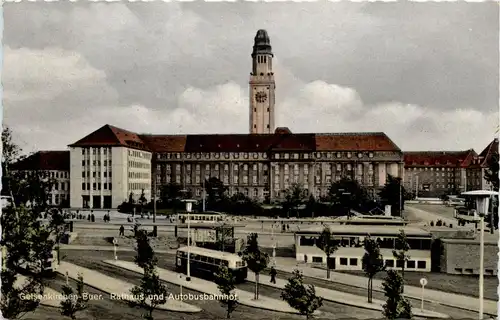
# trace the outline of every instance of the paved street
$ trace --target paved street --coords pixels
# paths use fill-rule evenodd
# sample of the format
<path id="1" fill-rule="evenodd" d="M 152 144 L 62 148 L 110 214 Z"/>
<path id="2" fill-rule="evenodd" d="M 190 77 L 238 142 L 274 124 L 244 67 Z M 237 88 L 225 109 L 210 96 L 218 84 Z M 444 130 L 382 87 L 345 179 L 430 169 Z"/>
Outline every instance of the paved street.
<path id="1" fill-rule="evenodd" d="M 64 253 L 67 257 L 67 261 L 89 268 L 95 269 L 102 273 L 115 278 L 122 279 L 131 283 L 135 284 L 139 283 L 139 276 L 135 273 L 107 265 L 100 261 L 111 258 L 112 253 L 103 251 L 99 252 L 85 252 L 73 250 L 65 250 Z M 356 314 L 356 318 L 363 319 L 367 318 L 375 319 L 381 316 L 380 312 L 367 310 L 359 308 L 350 307 L 330 302 L 325 302 L 324 306 L 319 310 L 322 312 L 318 319 L 333 319 L 352 318 L 352 314 Z M 247 315 L 242 315 L 242 319 L 300 319 L 300 317 L 290 314 L 279 313 L 241 306 L 238 308 L 245 308 L 249 314 Z M 222 309 L 217 303 L 211 303 L 203 301 L 194 301 L 191 303 L 203 309 L 203 311 L 196 315 L 189 315 L 189 319 L 195 319 L 191 317 L 199 317 L 201 320 L 205 314 L 208 319 L 212 319 L 209 315 L 218 314 L 221 318 L 225 316 Z M 159 261 L 159 267 L 172 270 L 174 263 L 173 255 L 158 255 Z M 276 299 L 280 299 L 280 290 L 263 286 L 261 289 L 261 294 Z M 120 254 L 119 258 L 128 261 L 133 261 L 134 252 L 125 252 Z M 253 291 L 253 283 L 237 285 L 240 290 Z M 175 294 L 179 293 L 179 287 L 174 285 L 168 285 L 170 291 Z M 183 293 L 195 292 L 184 288 Z"/>

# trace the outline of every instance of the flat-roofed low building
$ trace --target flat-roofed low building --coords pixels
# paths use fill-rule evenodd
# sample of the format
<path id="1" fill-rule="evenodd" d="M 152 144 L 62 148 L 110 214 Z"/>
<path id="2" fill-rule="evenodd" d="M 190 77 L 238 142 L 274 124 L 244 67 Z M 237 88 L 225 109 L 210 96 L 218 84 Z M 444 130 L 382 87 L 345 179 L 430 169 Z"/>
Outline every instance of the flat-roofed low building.
<path id="1" fill-rule="evenodd" d="M 431 246 L 432 236 L 428 231 L 415 227 L 403 226 L 369 225 L 362 226 L 356 225 L 325 224 L 325 225 L 318 225 L 303 229 L 295 233 L 295 238 L 296 258 L 298 262 L 317 264 L 327 264 L 326 255 L 317 245 L 321 233 L 326 226 L 329 228 L 333 239 L 338 241 L 339 246 L 337 250 L 330 258 L 328 262 L 331 269 L 338 270 L 362 270 L 361 260 L 365 252 L 363 245 L 364 239 L 369 236 L 377 241 L 381 249 L 381 253 L 388 268 L 393 269 L 401 269 L 402 265 L 393 256 L 392 251 L 395 247 L 395 242 L 400 230 L 404 230 L 411 248 L 408 253 L 411 259 L 406 262 L 405 270 L 412 271 L 420 271 L 427 272 L 431 271 Z"/>
<path id="2" fill-rule="evenodd" d="M 465 274 L 470 275 L 475 274 L 479 274 L 479 259 L 480 243 L 478 239 L 446 239 L 441 239 L 442 245 L 442 252 L 440 264 L 441 272 L 452 274 Z M 498 235 L 490 236 L 486 234 L 487 237 L 484 243 L 484 274 L 492 276 L 498 274 L 498 255 L 499 251 L 498 244 Z"/>

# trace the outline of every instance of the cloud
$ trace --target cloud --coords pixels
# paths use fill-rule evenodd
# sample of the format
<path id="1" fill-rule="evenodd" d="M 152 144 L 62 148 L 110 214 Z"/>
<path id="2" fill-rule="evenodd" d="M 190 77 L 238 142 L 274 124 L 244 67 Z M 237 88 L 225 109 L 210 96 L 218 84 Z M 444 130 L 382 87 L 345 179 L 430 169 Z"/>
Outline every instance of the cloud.
<path id="1" fill-rule="evenodd" d="M 277 125 L 289 127 L 297 132 L 385 131 L 402 149 L 482 149 L 492 139 L 498 120 L 498 10 L 493 10 L 497 4 L 420 4 L 290 3 L 284 8 L 282 4 L 220 3 L 63 3 L 23 3 L 5 5 L 4 64 L 3 72 L 5 121 L 12 127 L 23 147 L 30 150 L 55 148 L 60 149 L 107 123 L 140 132 L 163 133 L 248 133 L 248 78 L 253 37 L 258 28 L 267 28 L 275 55 L 273 63 L 277 87 Z"/>

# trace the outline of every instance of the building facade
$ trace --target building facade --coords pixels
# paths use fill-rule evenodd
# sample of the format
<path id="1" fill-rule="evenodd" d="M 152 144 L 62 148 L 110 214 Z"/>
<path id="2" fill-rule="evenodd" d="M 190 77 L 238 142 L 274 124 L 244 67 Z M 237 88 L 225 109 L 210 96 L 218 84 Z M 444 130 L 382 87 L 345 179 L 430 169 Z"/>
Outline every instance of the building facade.
<path id="1" fill-rule="evenodd" d="M 495 138 L 479 155 L 472 160 L 471 164 L 468 169 L 467 175 L 467 179 L 474 182 L 478 189 L 484 190 L 488 190 L 492 189 L 492 185 L 485 179 L 487 171 L 491 161 L 495 154 L 496 154 L 498 162 L 498 151 L 499 145 L 498 138 Z"/>
<path id="2" fill-rule="evenodd" d="M 475 190 L 489 190 L 492 186 L 485 180 L 485 174 L 491 160 L 495 153 L 498 153 L 498 140 L 496 137 L 479 155 L 472 149 L 461 151 L 426 151 L 404 152 L 404 164 L 405 168 L 404 181 L 405 188 L 414 192 L 417 196 L 424 197 L 439 197 L 446 194 L 448 195 L 452 194 L 456 195 L 466 191 Z"/>
<path id="3" fill-rule="evenodd" d="M 54 206 L 67 206 L 69 201 L 70 189 L 70 155 L 69 151 L 39 151 L 16 163 L 12 167 L 13 173 L 19 173 L 23 174 L 27 177 L 29 175 L 37 175 L 42 179 L 48 180 L 49 178 L 53 183 L 51 193 L 47 204 Z"/>
<path id="4" fill-rule="evenodd" d="M 269 201 L 278 200 L 284 196 L 284 191 L 294 183 L 300 184 L 317 198 L 326 195 L 330 184 L 344 177 L 354 178 L 374 194 L 385 184 L 388 173 L 401 178 L 404 169 L 402 151 L 383 133 L 333 133 L 323 134 L 305 133 L 295 134 L 286 128 L 279 128 L 272 134 L 176 135 L 142 135 L 107 125 L 71 145 L 71 207 L 113 208 L 126 201 L 131 192 L 138 198 L 143 189 L 148 202 L 155 190 L 159 194 L 162 186 L 174 183 L 191 192 L 195 198 L 201 198 L 203 191 L 203 181 L 215 176 L 227 187 L 230 195 L 240 193 L 259 201 Z"/>
<path id="5" fill-rule="evenodd" d="M 70 175 L 72 183 L 71 190 L 70 206 L 76 208 L 115 208 L 124 201 L 128 200 L 130 193 L 137 201 L 143 192 L 147 200 L 151 200 L 151 153 L 137 135 L 134 133 L 106 125 L 82 139 L 69 146 L 71 163 Z"/>
<path id="6" fill-rule="evenodd" d="M 445 194 L 459 194 L 467 190 L 474 190 L 478 188 L 475 180 L 468 179 L 469 171 L 468 169 L 477 155 L 473 149 L 462 151 L 428 151 L 404 152 L 405 174 L 404 185 L 407 190 L 411 190 L 418 197 L 439 197 Z"/>

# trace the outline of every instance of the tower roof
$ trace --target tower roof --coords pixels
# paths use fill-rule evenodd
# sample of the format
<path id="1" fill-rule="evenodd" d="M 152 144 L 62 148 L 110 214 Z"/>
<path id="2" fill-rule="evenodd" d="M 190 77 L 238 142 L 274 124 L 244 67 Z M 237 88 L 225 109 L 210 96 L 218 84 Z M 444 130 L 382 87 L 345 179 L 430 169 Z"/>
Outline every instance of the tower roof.
<path id="1" fill-rule="evenodd" d="M 273 55 L 272 52 L 272 48 L 270 43 L 270 39 L 266 30 L 262 29 L 258 30 L 254 39 L 254 44 L 253 48 L 252 57 L 256 55 L 257 54 L 268 54 Z"/>

